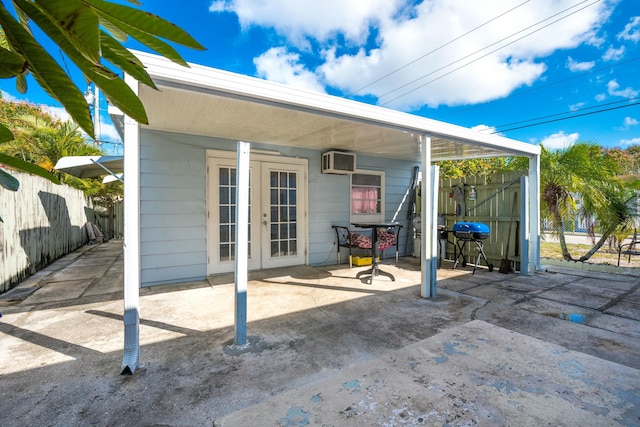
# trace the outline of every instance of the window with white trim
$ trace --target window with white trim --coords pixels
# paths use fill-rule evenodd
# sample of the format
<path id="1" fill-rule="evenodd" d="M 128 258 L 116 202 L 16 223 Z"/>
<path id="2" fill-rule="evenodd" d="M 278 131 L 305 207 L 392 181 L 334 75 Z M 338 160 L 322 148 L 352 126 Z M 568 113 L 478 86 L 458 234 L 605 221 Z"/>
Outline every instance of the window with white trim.
<path id="1" fill-rule="evenodd" d="M 350 202 L 351 210 L 351 222 L 384 222 L 384 211 L 385 177 L 384 172 L 378 171 L 361 171 L 351 174 L 351 198 Z"/>

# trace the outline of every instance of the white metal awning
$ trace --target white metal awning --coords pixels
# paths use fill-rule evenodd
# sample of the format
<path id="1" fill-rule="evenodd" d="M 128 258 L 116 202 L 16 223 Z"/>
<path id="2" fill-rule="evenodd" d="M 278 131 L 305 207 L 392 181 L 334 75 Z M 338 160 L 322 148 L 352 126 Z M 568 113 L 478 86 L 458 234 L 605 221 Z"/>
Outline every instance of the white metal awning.
<path id="1" fill-rule="evenodd" d="M 96 177 L 102 175 L 108 174 L 113 175 L 124 171 L 124 156 L 69 156 L 59 159 L 54 168 L 58 170 L 80 178 Z"/>
<path id="2" fill-rule="evenodd" d="M 124 336 L 125 340 L 122 372 L 133 373 L 140 364 L 140 305 L 139 300 L 141 257 L 140 237 L 142 228 L 140 212 L 140 128 L 209 137 L 212 148 L 222 138 L 237 141 L 237 175 L 249 176 L 248 148 L 252 142 L 325 151 L 343 150 L 385 158 L 421 162 L 423 174 L 423 187 L 432 192 L 430 196 L 422 198 L 422 230 L 432 229 L 432 233 L 423 233 L 421 256 L 421 295 L 425 297 L 435 296 L 436 275 L 437 229 L 435 222 L 437 203 L 437 167 L 431 163 L 441 160 L 509 156 L 525 156 L 529 158 L 529 184 L 523 186 L 523 199 L 528 213 L 521 224 L 522 246 L 526 249 L 521 257 L 532 260 L 524 271 L 535 271 L 539 262 L 539 146 L 513 140 L 426 118 L 324 94 L 304 90 L 194 64 L 188 69 L 159 56 L 140 52 L 132 52 L 140 59 L 159 90 L 148 88 L 125 73 L 125 80 L 145 106 L 150 124 L 142 126 L 127 117 L 123 121 L 128 184 L 125 188 L 125 218 Z M 246 334 L 246 255 L 236 254 L 236 337 Z M 246 220 L 237 213 L 248 211 L 247 200 L 241 201 L 239 188 L 236 194 L 236 222 L 241 223 L 235 230 L 246 230 Z M 236 248 L 247 242 L 237 233 Z M 238 179 L 238 186 L 245 190 L 249 187 L 247 179 L 242 186 Z M 236 338 L 237 345 L 245 344 Z"/>
<path id="3" fill-rule="evenodd" d="M 402 112 L 315 92 L 307 91 L 255 78 L 193 64 L 188 69 L 162 57 L 135 51 L 136 56 L 140 58 L 159 90 L 140 85 L 138 89 L 149 119 L 147 128 L 166 131 L 286 146 L 292 146 L 325 151 L 333 149 L 357 152 L 379 157 L 416 161 L 420 160 L 420 138 L 426 135 L 431 138 L 431 161 L 472 158 L 508 156 L 530 156 L 539 154 L 540 150 L 538 146 Z"/>

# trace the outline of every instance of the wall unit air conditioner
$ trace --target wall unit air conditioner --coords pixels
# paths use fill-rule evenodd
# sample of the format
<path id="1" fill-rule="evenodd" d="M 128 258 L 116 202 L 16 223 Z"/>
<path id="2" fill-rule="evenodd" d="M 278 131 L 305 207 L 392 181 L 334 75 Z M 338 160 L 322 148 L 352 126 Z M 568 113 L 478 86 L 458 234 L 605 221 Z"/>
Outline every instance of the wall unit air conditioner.
<path id="1" fill-rule="evenodd" d="M 339 174 L 349 174 L 354 172 L 356 167 L 356 159 L 355 154 L 337 151 L 330 151 L 322 154 L 322 173 Z"/>

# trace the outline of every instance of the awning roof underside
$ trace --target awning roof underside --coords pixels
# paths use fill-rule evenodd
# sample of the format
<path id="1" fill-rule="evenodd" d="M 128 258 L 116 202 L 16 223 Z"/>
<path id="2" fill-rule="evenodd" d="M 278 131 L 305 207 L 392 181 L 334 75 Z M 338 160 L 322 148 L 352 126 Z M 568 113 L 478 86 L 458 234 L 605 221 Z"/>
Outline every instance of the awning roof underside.
<path id="1" fill-rule="evenodd" d="M 381 157 L 416 161 L 420 160 L 419 141 L 422 136 L 430 135 L 432 144 L 432 161 L 440 160 L 539 154 L 539 147 L 505 138 L 473 131 L 469 129 L 413 115 L 328 95 L 305 91 L 262 80 L 197 65 L 186 68 L 154 55 L 134 52 L 144 62 L 159 91 L 140 84 L 139 95 L 146 109 L 151 129 L 278 145 L 301 147 L 323 151 L 335 149 L 355 152 Z"/>
<path id="2" fill-rule="evenodd" d="M 57 170 L 82 178 L 87 178 L 101 176 L 109 173 L 114 174 L 123 172 L 124 168 L 124 156 L 69 156 L 60 158 L 54 167 Z"/>

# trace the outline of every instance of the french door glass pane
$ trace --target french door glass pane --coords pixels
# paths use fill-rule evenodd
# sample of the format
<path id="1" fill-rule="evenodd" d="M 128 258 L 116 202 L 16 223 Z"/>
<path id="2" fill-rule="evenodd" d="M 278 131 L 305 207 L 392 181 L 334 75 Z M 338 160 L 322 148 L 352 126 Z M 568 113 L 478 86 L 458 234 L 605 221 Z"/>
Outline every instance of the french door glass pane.
<path id="1" fill-rule="evenodd" d="M 296 233 L 297 221 L 296 214 L 297 192 L 297 176 L 296 172 L 273 171 L 269 175 L 270 190 L 270 194 L 271 230 L 270 234 L 271 242 L 270 246 L 271 252 L 271 257 L 276 257 L 293 256 L 297 255 L 297 242 Z"/>
<path id="2" fill-rule="evenodd" d="M 218 191 L 219 199 L 219 261 L 233 261 L 235 258 L 235 241 L 236 193 L 236 169 L 229 167 L 219 167 L 219 187 Z M 249 207 L 249 223 L 248 248 L 249 258 L 251 258 L 251 232 L 250 215 L 251 207 Z M 249 186 L 251 189 L 251 175 Z M 252 200 L 249 200 L 250 205 Z"/>

